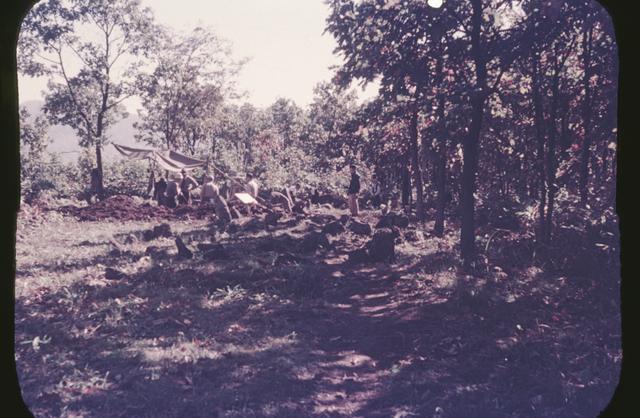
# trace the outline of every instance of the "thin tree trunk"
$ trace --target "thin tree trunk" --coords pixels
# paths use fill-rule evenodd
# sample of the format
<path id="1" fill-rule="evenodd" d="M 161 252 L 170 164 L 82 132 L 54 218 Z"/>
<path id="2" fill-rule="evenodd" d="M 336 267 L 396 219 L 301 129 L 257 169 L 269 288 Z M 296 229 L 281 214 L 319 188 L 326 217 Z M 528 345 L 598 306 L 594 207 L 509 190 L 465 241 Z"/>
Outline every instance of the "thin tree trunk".
<path id="1" fill-rule="evenodd" d="M 472 107 L 471 120 L 468 134 L 464 138 L 462 143 L 463 153 L 463 163 L 461 187 L 461 206 L 462 214 L 461 237 L 461 253 L 464 268 L 468 270 L 472 265 L 476 255 L 475 240 L 475 230 L 474 217 L 475 201 L 474 197 L 476 176 L 478 164 L 478 153 L 484 106 L 487 73 L 485 59 L 480 43 L 480 35 L 483 9 L 481 0 L 472 0 L 472 18 L 471 43 L 472 49 L 471 53 L 474 59 L 476 81 L 471 103 Z"/>
<path id="2" fill-rule="evenodd" d="M 583 124 L 584 136 L 582 144 L 580 168 L 580 197 L 582 205 L 586 205 L 588 196 L 588 184 L 591 138 L 591 117 L 592 113 L 591 106 L 591 89 L 589 83 L 591 72 L 590 68 L 591 62 L 592 26 L 591 28 L 585 20 L 583 35 L 583 85 L 584 90 L 583 107 Z"/>
<path id="3" fill-rule="evenodd" d="M 444 232 L 445 220 L 446 194 L 446 179 L 447 175 L 446 168 L 447 142 L 444 114 L 445 98 L 441 93 L 438 103 L 438 121 L 439 127 L 438 131 L 440 134 L 437 140 L 438 147 L 437 150 L 437 160 L 435 165 L 437 198 L 436 205 L 436 214 L 434 228 L 434 236 L 442 237 Z"/>
<path id="4" fill-rule="evenodd" d="M 539 56 L 537 52 L 533 58 L 533 90 L 534 120 L 537 142 L 537 159 L 539 195 L 538 218 L 539 216 L 538 233 L 538 239 L 541 243 L 546 235 L 545 226 L 546 213 L 545 212 L 547 192 L 546 191 L 546 177 L 544 160 L 545 156 L 545 135 L 543 130 L 544 122 L 544 115 L 542 107 L 541 87 L 540 79 Z"/>
<path id="5" fill-rule="evenodd" d="M 418 112 L 417 107 L 412 111 L 409 130 L 410 136 L 411 157 L 412 161 L 414 181 L 416 189 L 416 208 L 418 219 L 422 221 L 425 215 L 424 205 L 423 186 L 422 174 L 420 166 L 420 159 L 418 141 L 418 131 L 417 126 Z"/>
<path id="6" fill-rule="evenodd" d="M 556 68 L 552 85 L 552 100 L 548 128 L 549 126 L 547 153 L 547 207 L 545 233 L 545 242 L 550 243 L 552 235 L 553 216 L 556 188 L 556 167 L 557 163 L 556 154 L 556 138 L 557 134 L 556 119 L 558 107 L 559 82 L 560 70 Z"/>

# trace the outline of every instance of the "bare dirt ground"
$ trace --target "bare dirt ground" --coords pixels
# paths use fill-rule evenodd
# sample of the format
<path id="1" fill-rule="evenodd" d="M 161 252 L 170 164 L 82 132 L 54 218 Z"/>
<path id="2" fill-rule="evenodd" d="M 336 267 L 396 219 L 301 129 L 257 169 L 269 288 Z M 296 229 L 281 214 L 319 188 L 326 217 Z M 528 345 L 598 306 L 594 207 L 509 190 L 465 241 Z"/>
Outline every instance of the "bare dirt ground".
<path id="1" fill-rule="evenodd" d="M 315 217 L 285 217 L 272 227 L 235 221 L 239 228 L 222 233 L 210 228 L 208 220 L 169 220 L 173 236 L 144 241 L 144 232 L 161 222 L 156 220 L 82 222 L 54 211 L 37 218 L 20 215 L 17 237 L 16 320 L 16 358 L 24 400 L 35 416 L 372 417 L 596 417 L 610 400 L 618 380 L 621 357 L 618 285 L 603 287 L 595 279 L 547 274 L 533 267 L 516 271 L 496 268 L 477 278 L 459 273 L 453 228 L 440 239 L 429 235 L 432 224 L 402 228 L 394 263 L 349 263 L 346 254 L 371 239 L 348 230 L 329 237 L 330 246 L 302 252 L 301 238 L 345 212 L 315 207 Z M 198 243 L 220 243 L 224 251 L 214 256 L 197 248 Z M 195 256 L 178 258 L 175 241 L 179 235 Z M 377 215 L 365 211 L 361 219 L 375 226 Z M 104 273 L 109 266 L 124 274 L 115 276 Z"/>

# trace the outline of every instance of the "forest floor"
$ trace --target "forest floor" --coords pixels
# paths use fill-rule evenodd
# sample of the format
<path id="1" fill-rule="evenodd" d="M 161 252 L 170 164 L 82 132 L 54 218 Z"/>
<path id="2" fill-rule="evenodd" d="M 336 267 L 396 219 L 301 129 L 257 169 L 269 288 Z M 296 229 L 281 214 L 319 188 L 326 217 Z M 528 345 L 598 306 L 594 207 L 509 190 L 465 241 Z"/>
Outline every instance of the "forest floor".
<path id="1" fill-rule="evenodd" d="M 330 238 L 330 246 L 306 253 L 274 243 L 293 242 L 346 213 L 321 207 L 312 209 L 313 216 L 286 217 L 267 229 L 248 223 L 231 233 L 212 232 L 208 220 L 169 220 L 173 236 L 144 241 L 144 232 L 163 221 L 82 221 L 50 211 L 36 221 L 20 216 L 17 235 L 16 316 L 16 360 L 23 397 L 34 416 L 349 417 L 594 417 L 606 407 L 617 385 L 621 360 L 619 294 L 602 292 L 597 279 L 550 274 L 534 267 L 512 270 L 493 268 L 478 277 L 462 274 L 457 259 L 457 229 L 450 225 L 441 239 L 430 235 L 433 222 L 402 229 L 394 263 L 352 263 L 347 260 L 348 252 L 363 245 L 371 237 L 346 231 Z M 196 249 L 197 243 L 222 243 L 224 252 L 213 258 Z M 195 256 L 183 260 L 176 256 L 175 236 L 180 236 Z M 359 220 L 375 225 L 379 215 L 365 210 Z M 104 275 L 107 266 L 121 271 L 121 276 Z"/>

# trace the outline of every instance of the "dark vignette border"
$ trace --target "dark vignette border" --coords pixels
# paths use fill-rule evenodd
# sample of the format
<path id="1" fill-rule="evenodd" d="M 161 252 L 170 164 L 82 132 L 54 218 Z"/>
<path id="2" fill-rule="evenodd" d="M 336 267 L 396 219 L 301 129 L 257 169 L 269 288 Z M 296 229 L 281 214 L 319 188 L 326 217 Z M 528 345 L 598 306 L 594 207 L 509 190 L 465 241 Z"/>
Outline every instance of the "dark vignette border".
<path id="1" fill-rule="evenodd" d="M 38 0 L 4 0 L 0 15 L 0 174 L 3 187 L 0 191 L 0 278 L 0 357 L 2 384 L 2 413 L 13 417 L 32 416 L 22 400 L 17 375 L 14 355 L 15 249 L 16 217 L 20 199 L 19 156 L 18 88 L 16 66 L 16 44 L 21 21 L 24 16 Z M 632 123 L 633 99 L 638 97 L 631 92 L 632 83 L 639 73 L 635 65 L 635 55 L 639 49 L 631 40 L 634 14 L 630 9 L 634 2 L 624 2 L 617 0 L 599 0 L 613 18 L 619 55 L 620 68 L 618 92 L 618 130 L 617 209 L 620 220 L 621 237 L 622 281 L 621 290 L 623 359 L 619 385 L 610 404 L 600 416 L 605 417 L 631 416 L 624 413 L 635 405 L 631 392 L 636 374 L 637 347 L 635 343 L 632 318 L 635 305 L 632 299 L 637 293 L 637 284 L 634 272 L 637 273 L 637 264 L 632 263 L 634 234 L 632 229 L 631 204 L 633 195 L 637 188 L 633 186 L 630 167 L 632 157 L 637 157 L 637 142 L 632 140 L 638 138 L 637 124 Z"/>

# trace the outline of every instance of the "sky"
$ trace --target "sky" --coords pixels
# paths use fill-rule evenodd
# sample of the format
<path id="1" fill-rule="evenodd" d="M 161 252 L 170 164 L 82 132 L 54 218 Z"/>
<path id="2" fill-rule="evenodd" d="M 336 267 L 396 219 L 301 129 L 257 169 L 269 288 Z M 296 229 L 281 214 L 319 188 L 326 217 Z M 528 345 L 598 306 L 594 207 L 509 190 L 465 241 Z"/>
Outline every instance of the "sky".
<path id="1" fill-rule="evenodd" d="M 324 0 L 142 0 L 143 5 L 152 9 L 159 23 L 178 29 L 188 31 L 197 26 L 211 27 L 218 35 L 231 41 L 236 58 L 250 57 L 238 79 L 238 88 L 248 93 L 246 101 L 261 107 L 270 105 L 279 97 L 292 98 L 298 105 L 305 106 L 312 101 L 313 87 L 319 82 L 330 80 L 332 73 L 329 67 L 340 63 L 340 58 L 332 54 L 336 43 L 330 34 L 323 34 L 329 10 Z M 42 99 L 40 91 L 46 89 L 46 80 L 19 77 L 20 102 Z M 362 99 L 375 96 L 375 85 L 364 91 L 356 87 Z"/>

